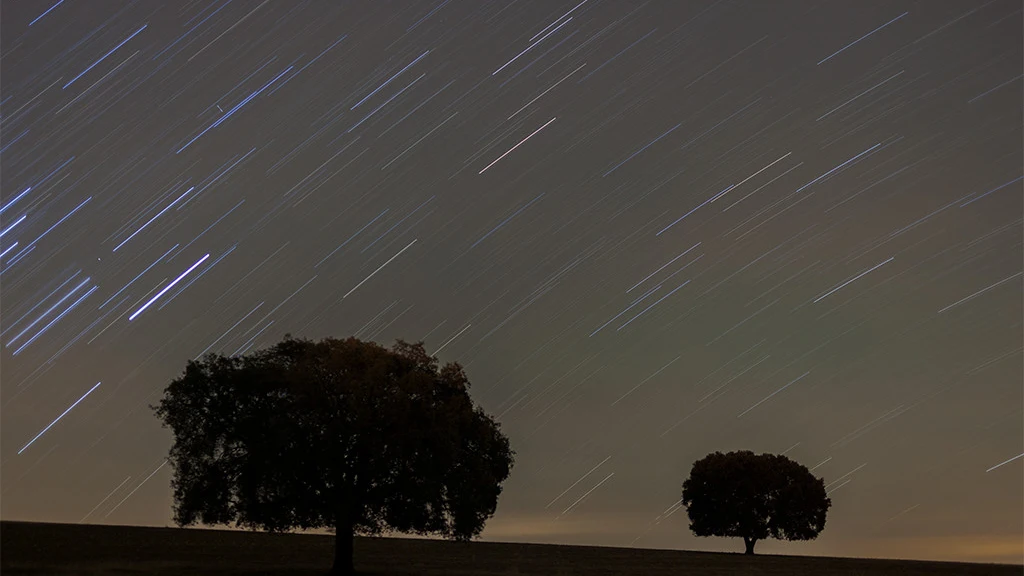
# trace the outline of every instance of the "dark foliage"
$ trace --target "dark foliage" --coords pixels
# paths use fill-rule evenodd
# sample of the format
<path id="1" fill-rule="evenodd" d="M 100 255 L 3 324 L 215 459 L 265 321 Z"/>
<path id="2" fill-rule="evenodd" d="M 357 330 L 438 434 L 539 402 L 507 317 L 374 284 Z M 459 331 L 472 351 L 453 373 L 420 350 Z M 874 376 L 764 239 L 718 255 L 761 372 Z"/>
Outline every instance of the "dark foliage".
<path id="1" fill-rule="evenodd" d="M 740 537 L 744 539 L 747 554 L 753 554 L 755 542 L 768 538 L 791 540 L 812 540 L 824 529 L 831 501 L 827 497 L 823 480 L 813 476 L 807 468 L 781 455 L 764 454 L 756 455 L 748 450 L 723 454 L 717 451 L 694 463 L 690 476 L 683 484 L 682 503 L 687 507 L 691 530 L 698 536 Z"/>
<path id="2" fill-rule="evenodd" d="M 459 364 L 440 365 L 419 345 L 399 341 L 391 349 L 355 339 L 299 340 L 289 337 L 273 347 L 240 357 L 210 355 L 188 364 L 183 375 L 169 385 L 154 410 L 175 436 L 169 459 L 173 466 L 174 518 L 179 525 L 226 524 L 278 532 L 293 529 L 331 528 L 336 530 L 335 573 L 352 573 L 352 538 L 355 533 L 373 535 L 391 531 L 440 535 L 465 541 L 479 534 L 495 510 L 502 483 L 510 474 L 514 454 L 496 422 L 473 404 L 468 392 L 470 384 Z"/>

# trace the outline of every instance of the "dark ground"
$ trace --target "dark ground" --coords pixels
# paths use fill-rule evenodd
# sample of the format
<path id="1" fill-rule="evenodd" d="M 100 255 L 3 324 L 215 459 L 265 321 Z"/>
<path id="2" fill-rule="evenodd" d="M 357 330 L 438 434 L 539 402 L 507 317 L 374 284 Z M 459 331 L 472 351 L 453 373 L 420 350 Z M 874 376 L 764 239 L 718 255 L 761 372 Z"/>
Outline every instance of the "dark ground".
<path id="1" fill-rule="evenodd" d="M 783 575 L 881 575 L 920 576 L 1022 575 L 1022 566 L 764 555 L 751 557 L 736 554 L 594 547 L 474 542 L 470 543 L 390 538 L 356 538 L 354 563 L 361 574 L 388 576 L 435 575 L 636 575 L 640 576 Z M 184 575 L 325 575 L 332 562 L 333 536 L 281 534 L 163 528 L 0 522 L 0 571 L 4 575 L 120 575 L 143 574 Z"/>

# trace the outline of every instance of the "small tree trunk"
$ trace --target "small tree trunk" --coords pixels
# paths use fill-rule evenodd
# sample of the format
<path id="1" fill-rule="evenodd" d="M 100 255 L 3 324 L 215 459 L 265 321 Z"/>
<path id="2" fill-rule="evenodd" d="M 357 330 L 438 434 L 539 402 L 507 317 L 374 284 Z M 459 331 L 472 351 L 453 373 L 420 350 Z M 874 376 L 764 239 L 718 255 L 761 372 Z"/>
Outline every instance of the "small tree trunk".
<path id="1" fill-rule="evenodd" d="M 754 547 L 757 540 L 754 538 L 744 537 L 745 549 L 745 554 L 752 555 L 754 554 Z"/>
<path id="2" fill-rule="evenodd" d="M 352 526 L 339 523 L 336 527 L 335 552 L 334 561 L 331 572 L 331 576 L 351 576 L 355 574 L 353 563 L 353 554 L 354 530 Z"/>

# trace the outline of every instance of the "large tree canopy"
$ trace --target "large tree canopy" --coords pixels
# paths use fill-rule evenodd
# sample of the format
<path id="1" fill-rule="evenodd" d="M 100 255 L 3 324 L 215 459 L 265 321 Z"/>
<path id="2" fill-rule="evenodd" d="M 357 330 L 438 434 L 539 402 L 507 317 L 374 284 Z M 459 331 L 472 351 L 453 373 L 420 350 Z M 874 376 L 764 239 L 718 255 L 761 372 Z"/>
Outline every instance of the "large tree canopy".
<path id="1" fill-rule="evenodd" d="M 154 411 L 175 436 L 169 459 L 173 465 L 174 517 L 178 525 L 223 524 L 274 531 L 328 527 L 336 530 L 335 573 L 352 573 L 352 535 L 399 531 L 467 539 L 477 536 L 496 508 L 502 482 L 509 476 L 514 454 L 496 422 L 472 402 L 468 392 L 470 384 L 462 368 L 454 362 L 442 366 L 419 345 L 399 341 L 390 349 L 357 339 L 309 341 L 287 338 L 275 346 L 237 358 L 212 355 L 188 363 L 183 375 L 170 383 Z"/>
<path id="2" fill-rule="evenodd" d="M 748 450 L 725 454 L 715 452 L 694 463 L 690 476 L 683 484 L 682 502 L 687 508 L 692 532 L 698 536 L 740 537 L 744 539 L 747 554 L 752 554 L 756 541 L 768 538 L 791 540 L 813 540 L 824 528 L 831 501 L 827 497 L 823 480 L 813 476 L 807 468 L 781 455 L 764 454 L 756 455 Z"/>

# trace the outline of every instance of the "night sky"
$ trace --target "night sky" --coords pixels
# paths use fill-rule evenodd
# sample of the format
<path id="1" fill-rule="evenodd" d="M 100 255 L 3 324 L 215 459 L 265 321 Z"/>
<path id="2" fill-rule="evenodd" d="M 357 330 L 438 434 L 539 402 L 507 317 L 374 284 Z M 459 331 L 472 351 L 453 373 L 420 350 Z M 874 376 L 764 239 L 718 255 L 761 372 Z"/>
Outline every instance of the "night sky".
<path id="1" fill-rule="evenodd" d="M 2 2 L 0 269 L 2 288 L 2 518 L 22 520 L 153 525 L 171 524 L 170 436 L 148 408 L 189 360 L 211 351 L 237 355 L 272 344 L 284 335 L 422 341 L 442 360 L 464 363 L 477 401 L 500 420 L 518 460 L 483 538 L 494 540 L 741 551 L 738 540 L 695 538 L 677 501 L 692 462 L 717 449 L 785 453 L 824 478 L 833 504 L 824 534 L 812 543 L 759 543 L 761 552 L 1020 562 L 1024 553 L 1024 413 L 1022 409 L 1022 14 L 1020 1 L 500 1 L 360 2 L 257 0 L 171 2 L 7 1 Z"/>

